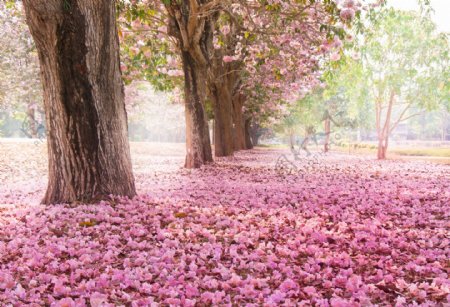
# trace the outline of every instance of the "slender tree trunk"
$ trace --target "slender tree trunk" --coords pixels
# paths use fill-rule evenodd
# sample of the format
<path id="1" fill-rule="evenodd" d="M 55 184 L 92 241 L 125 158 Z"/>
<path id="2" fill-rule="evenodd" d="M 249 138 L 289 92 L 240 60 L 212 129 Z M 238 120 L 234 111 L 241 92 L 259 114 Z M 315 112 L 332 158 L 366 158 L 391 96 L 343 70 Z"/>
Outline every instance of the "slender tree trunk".
<path id="1" fill-rule="evenodd" d="M 108 198 L 110 194 L 132 197 L 136 194 L 131 164 L 129 145 L 127 135 L 127 120 L 124 101 L 124 93 L 119 64 L 119 48 L 115 18 L 115 1 L 100 0 L 96 1 L 78 0 L 65 1 L 55 0 L 24 0 L 24 6 L 29 27 L 37 47 L 41 69 L 41 78 L 43 83 L 49 160 L 49 179 L 47 191 L 42 203 L 96 202 Z"/>
<path id="2" fill-rule="evenodd" d="M 247 118 L 245 121 L 245 137 L 246 149 L 252 149 L 253 147 L 253 146 L 250 133 L 251 127 L 251 118 Z"/>
<path id="3" fill-rule="evenodd" d="M 441 116 L 442 121 L 441 132 L 441 141 L 445 142 L 444 141 L 446 140 L 446 136 L 447 126 L 448 125 L 447 120 L 447 114 L 445 110 L 443 110 Z"/>
<path id="4" fill-rule="evenodd" d="M 232 114 L 233 110 L 232 105 L 232 98 L 228 86 L 225 82 L 213 83 L 210 89 L 214 107 L 214 142 L 215 156 L 217 157 L 230 156 L 234 153 L 233 130 L 233 119 Z"/>
<path id="5" fill-rule="evenodd" d="M 331 129 L 331 122 L 329 117 L 325 119 L 324 124 L 325 137 L 324 146 L 324 151 L 325 153 L 329 151 L 329 145 Z"/>
<path id="6" fill-rule="evenodd" d="M 36 117 L 35 114 L 36 114 L 33 102 L 29 102 L 27 106 L 27 110 L 26 113 L 28 117 L 30 134 L 32 138 L 37 138 L 38 136 L 36 121 Z"/>
<path id="7" fill-rule="evenodd" d="M 203 104 L 204 102 L 206 79 L 206 69 L 196 64 L 189 52 L 183 50 L 182 56 L 185 79 L 185 105 L 186 127 L 186 153 L 185 168 L 198 168 L 204 164 L 213 161 L 207 119 Z"/>
<path id="8" fill-rule="evenodd" d="M 382 113 L 381 102 L 377 107 L 377 122 L 378 144 L 377 157 L 380 161 L 386 159 L 387 155 L 387 151 L 389 138 L 391 131 L 391 121 L 392 111 L 394 103 L 395 93 L 391 92 L 387 108 L 387 110 L 383 127 L 381 127 L 381 121 Z"/>
<path id="9" fill-rule="evenodd" d="M 389 137 L 387 135 L 386 137 L 379 139 L 378 147 L 377 156 L 378 159 L 383 160 L 387 158 L 387 153 Z"/>
<path id="10" fill-rule="evenodd" d="M 290 147 L 291 149 L 295 149 L 295 143 L 294 134 L 294 130 L 293 132 L 290 128 L 289 135 L 289 141 Z"/>
<path id="11" fill-rule="evenodd" d="M 242 110 L 244 102 L 244 95 L 237 93 L 233 98 L 233 112 L 234 134 L 234 146 L 235 150 L 242 150 L 247 149 L 245 138 L 245 125 Z"/>

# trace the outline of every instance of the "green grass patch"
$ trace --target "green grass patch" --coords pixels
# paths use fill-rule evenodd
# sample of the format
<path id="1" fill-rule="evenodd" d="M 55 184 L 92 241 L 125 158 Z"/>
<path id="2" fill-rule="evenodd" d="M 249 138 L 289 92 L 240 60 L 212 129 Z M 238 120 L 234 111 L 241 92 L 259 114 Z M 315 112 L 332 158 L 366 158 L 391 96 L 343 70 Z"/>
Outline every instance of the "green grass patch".
<path id="1" fill-rule="evenodd" d="M 391 152 L 399 155 L 410 156 L 424 156 L 443 157 L 450 157 L 450 148 L 393 148 L 392 147 Z M 389 153 L 389 148 L 388 151 Z"/>

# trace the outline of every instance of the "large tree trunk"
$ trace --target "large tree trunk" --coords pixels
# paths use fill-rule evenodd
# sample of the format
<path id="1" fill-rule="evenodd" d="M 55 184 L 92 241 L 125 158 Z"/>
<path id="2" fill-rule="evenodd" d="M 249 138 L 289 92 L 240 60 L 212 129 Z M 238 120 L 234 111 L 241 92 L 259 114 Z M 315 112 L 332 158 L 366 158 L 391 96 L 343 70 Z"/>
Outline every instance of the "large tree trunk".
<path id="1" fill-rule="evenodd" d="M 324 151 L 326 154 L 329 150 L 329 145 L 331 129 L 331 122 L 329 117 L 327 117 L 324 122 L 325 139 L 324 144 Z"/>
<path id="2" fill-rule="evenodd" d="M 244 95 L 237 93 L 233 98 L 233 113 L 234 135 L 234 150 L 242 150 L 247 149 L 245 138 L 245 126 L 242 109 L 244 102 Z"/>
<path id="3" fill-rule="evenodd" d="M 213 161 L 207 119 L 203 104 L 205 94 L 206 78 L 206 69 L 196 64 L 189 52 L 183 50 L 182 56 L 185 79 L 185 105 L 186 127 L 186 153 L 185 168 L 198 168 L 204 164 Z"/>
<path id="4" fill-rule="evenodd" d="M 94 202 L 108 198 L 110 194 L 132 197 L 136 194 L 131 164 L 129 145 L 127 135 L 127 120 L 124 102 L 124 93 L 119 64 L 119 49 L 115 17 L 115 1 L 98 0 L 94 1 L 80 0 L 63 1 L 57 0 L 23 0 L 28 24 L 38 50 L 44 93 L 49 161 L 49 179 L 47 191 L 42 203 L 55 203 Z"/>
<path id="5" fill-rule="evenodd" d="M 223 82 L 215 83 L 210 86 L 211 96 L 213 100 L 214 112 L 214 143 L 215 155 L 216 157 L 231 156 L 234 150 L 233 133 L 232 101 L 230 92 L 227 84 Z"/>
<path id="6" fill-rule="evenodd" d="M 246 149 L 251 149 L 253 148 L 253 144 L 252 143 L 250 131 L 251 129 L 251 119 L 249 118 L 248 117 L 245 121 L 245 139 Z"/>

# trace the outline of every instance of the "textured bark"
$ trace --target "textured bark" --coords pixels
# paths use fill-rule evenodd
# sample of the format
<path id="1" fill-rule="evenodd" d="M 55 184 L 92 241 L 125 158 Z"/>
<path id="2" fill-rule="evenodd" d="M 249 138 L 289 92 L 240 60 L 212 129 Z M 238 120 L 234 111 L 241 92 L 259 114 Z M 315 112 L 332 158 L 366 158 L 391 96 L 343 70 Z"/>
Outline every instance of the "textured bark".
<path id="1" fill-rule="evenodd" d="M 211 144 L 206 114 L 204 108 L 206 93 L 206 88 L 207 76 L 210 65 L 210 60 L 213 48 L 213 37 L 215 20 L 218 16 L 215 8 L 221 3 L 219 2 L 204 0 L 184 0 L 180 1 L 169 1 L 164 4 L 168 14 L 168 34 L 175 38 L 177 46 L 181 53 L 185 79 L 186 148 L 186 155 L 185 168 L 197 168 L 206 163 L 213 161 L 211 148 Z"/>
<path id="2" fill-rule="evenodd" d="M 230 34 L 221 36 L 221 40 L 223 40 L 223 46 L 214 50 L 214 55 L 211 60 L 208 82 L 210 97 L 213 102 L 215 122 L 215 156 L 219 157 L 224 156 L 231 156 L 235 150 L 243 149 L 241 144 L 239 144 L 236 127 L 239 126 L 243 135 L 243 123 L 236 123 L 236 112 L 239 107 L 235 104 L 240 102 L 235 100 L 239 98 L 240 82 L 241 84 L 240 74 L 243 64 L 241 61 L 237 61 L 227 62 L 223 61 L 224 56 L 233 53 L 239 40 L 236 38 L 242 29 L 234 22 L 230 22 Z"/>
<path id="3" fill-rule="evenodd" d="M 243 150 L 247 149 L 245 138 L 245 124 L 242 109 L 244 104 L 245 98 L 243 94 L 237 93 L 233 98 L 233 113 L 234 135 L 234 150 Z"/>
<path id="4" fill-rule="evenodd" d="M 252 149 L 253 147 L 253 146 L 250 134 L 251 124 L 251 119 L 249 118 L 248 117 L 245 121 L 245 128 L 244 126 L 245 132 L 245 137 L 246 149 Z"/>
<path id="5" fill-rule="evenodd" d="M 23 2 L 29 27 L 37 47 L 41 70 L 41 78 L 43 83 L 49 160 L 49 180 L 46 194 L 42 203 L 59 203 L 94 202 L 108 198 L 110 194 L 132 197 L 135 193 L 134 178 L 132 172 L 129 145 L 127 135 L 127 121 L 124 100 L 124 93 L 119 64 L 119 50 L 117 32 L 115 24 L 115 1 L 97 0 L 73 0 L 69 1 L 49 0 L 26 0 Z"/>
<path id="6" fill-rule="evenodd" d="M 196 64 L 189 52 L 182 52 L 182 56 L 185 79 L 185 104 L 186 126 L 186 149 L 187 151 L 185 163 L 185 168 L 197 168 L 206 163 L 213 161 L 209 134 L 209 129 L 206 114 L 204 110 L 204 97 L 206 81 L 205 82 L 206 69 Z"/>
<path id="7" fill-rule="evenodd" d="M 216 157 L 231 156 L 234 151 L 233 133 L 232 100 L 228 84 L 224 82 L 213 83 L 210 87 L 211 97 L 213 99 L 214 113 L 214 149 Z"/>

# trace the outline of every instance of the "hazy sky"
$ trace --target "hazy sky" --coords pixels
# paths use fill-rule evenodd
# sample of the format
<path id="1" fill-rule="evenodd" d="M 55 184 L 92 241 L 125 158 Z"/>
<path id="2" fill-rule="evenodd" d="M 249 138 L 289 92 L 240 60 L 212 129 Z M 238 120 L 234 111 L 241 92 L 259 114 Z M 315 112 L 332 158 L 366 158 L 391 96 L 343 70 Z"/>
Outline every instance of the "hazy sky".
<path id="1" fill-rule="evenodd" d="M 432 15 L 433 21 L 437 24 L 440 31 L 450 32 L 450 0 L 431 0 L 431 4 L 434 11 Z M 388 4 L 396 8 L 406 10 L 419 10 L 419 5 L 417 4 L 418 0 L 388 0 Z"/>

